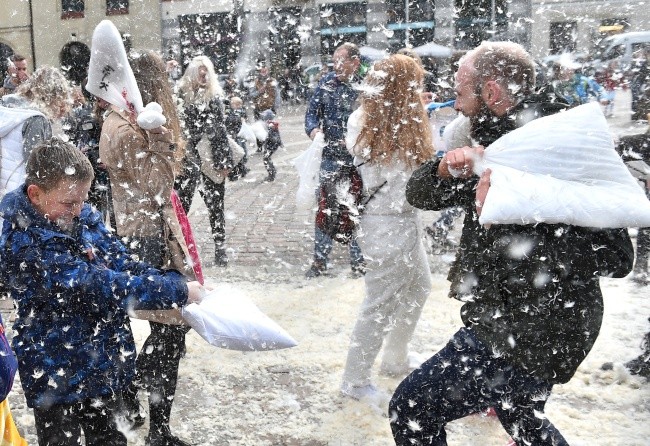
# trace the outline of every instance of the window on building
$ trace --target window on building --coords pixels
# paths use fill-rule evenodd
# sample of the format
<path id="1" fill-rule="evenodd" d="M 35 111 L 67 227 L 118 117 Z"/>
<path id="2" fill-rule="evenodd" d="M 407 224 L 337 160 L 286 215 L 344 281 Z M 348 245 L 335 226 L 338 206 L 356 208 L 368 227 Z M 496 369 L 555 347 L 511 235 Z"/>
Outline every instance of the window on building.
<path id="1" fill-rule="evenodd" d="M 435 22 L 435 0 L 387 0 L 387 6 L 388 22 L 387 27 L 390 31 L 388 39 L 389 46 L 394 50 L 397 50 L 408 45 L 415 46 L 419 46 L 434 40 Z"/>
<path id="2" fill-rule="evenodd" d="M 551 22 L 549 31 L 550 35 L 549 50 L 550 54 L 560 54 L 568 52 L 576 52 L 577 30 L 577 22 L 573 21 L 569 21 L 567 22 Z"/>
<path id="3" fill-rule="evenodd" d="M 331 56 L 336 48 L 345 42 L 349 42 L 354 43 L 360 46 L 364 45 L 366 41 L 366 21 L 367 1 L 361 2 L 335 3 L 327 3 L 321 4 L 320 12 L 321 42 L 321 54 L 325 56 Z"/>
<path id="4" fill-rule="evenodd" d="M 106 0 L 106 15 L 121 15 L 129 13 L 129 0 Z"/>
<path id="5" fill-rule="evenodd" d="M 83 0 L 61 0 L 61 19 L 80 18 L 84 17 L 84 13 L 85 7 Z"/>
<path id="6" fill-rule="evenodd" d="M 460 49 L 471 49 L 477 46 L 484 40 L 493 39 L 493 40 L 506 33 L 508 27 L 507 14 L 507 5 L 509 1 L 503 0 L 455 0 L 455 5 L 458 15 L 455 21 L 456 29 L 456 47 Z"/>
<path id="7" fill-rule="evenodd" d="M 300 24 L 301 7 L 273 7 L 269 9 L 270 34 L 269 33 L 272 68 L 279 70 L 286 68 L 292 69 L 299 64 L 301 56 L 301 51 L 300 38 L 298 32 L 298 27 Z"/>

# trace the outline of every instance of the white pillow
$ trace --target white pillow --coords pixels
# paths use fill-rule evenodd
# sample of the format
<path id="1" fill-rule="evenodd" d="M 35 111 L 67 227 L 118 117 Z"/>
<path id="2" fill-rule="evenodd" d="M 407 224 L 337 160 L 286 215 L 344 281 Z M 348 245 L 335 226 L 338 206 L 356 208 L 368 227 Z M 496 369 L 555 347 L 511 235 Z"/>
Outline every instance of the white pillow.
<path id="1" fill-rule="evenodd" d="M 570 110 L 534 120 L 500 138 L 487 148 L 482 162 L 477 165 L 476 173 L 480 175 L 486 167 L 492 169 L 491 184 L 479 220 L 480 224 L 502 224 L 563 223 L 586 227 L 611 228 L 650 226 L 650 204 L 639 184 L 630 173 L 614 148 L 614 142 L 606 121 L 598 103 L 589 103 Z"/>
<path id="2" fill-rule="evenodd" d="M 183 319 L 193 328 L 209 343 L 217 347 L 233 350 L 244 351 L 277 350 L 296 346 L 297 342 L 281 327 L 257 308 L 257 307 L 243 292 L 228 284 L 218 286 L 205 297 L 200 304 L 190 304 L 182 308 Z"/>
<path id="3" fill-rule="evenodd" d="M 322 151 L 326 145 L 323 132 L 318 132 L 310 146 L 299 155 L 293 159 L 292 163 L 297 170 L 299 175 L 299 184 L 296 193 L 296 206 L 298 210 L 306 211 L 314 209 L 317 205 L 316 193 L 319 183 L 320 166 L 322 158 Z"/>

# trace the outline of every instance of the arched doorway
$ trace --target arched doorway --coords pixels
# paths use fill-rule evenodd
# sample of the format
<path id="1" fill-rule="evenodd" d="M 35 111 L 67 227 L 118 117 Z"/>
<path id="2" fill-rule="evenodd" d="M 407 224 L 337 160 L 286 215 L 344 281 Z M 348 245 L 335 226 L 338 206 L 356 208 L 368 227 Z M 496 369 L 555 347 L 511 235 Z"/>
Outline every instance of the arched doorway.
<path id="1" fill-rule="evenodd" d="M 4 82 L 4 78 L 6 77 L 8 65 L 9 65 L 9 57 L 13 55 L 14 53 L 13 49 L 8 45 L 0 42 L 0 83 Z"/>
<path id="2" fill-rule="evenodd" d="M 62 70 L 70 81 L 78 85 L 80 85 L 86 77 L 91 54 L 88 46 L 80 42 L 70 42 L 64 45 L 60 53 L 60 65 Z"/>

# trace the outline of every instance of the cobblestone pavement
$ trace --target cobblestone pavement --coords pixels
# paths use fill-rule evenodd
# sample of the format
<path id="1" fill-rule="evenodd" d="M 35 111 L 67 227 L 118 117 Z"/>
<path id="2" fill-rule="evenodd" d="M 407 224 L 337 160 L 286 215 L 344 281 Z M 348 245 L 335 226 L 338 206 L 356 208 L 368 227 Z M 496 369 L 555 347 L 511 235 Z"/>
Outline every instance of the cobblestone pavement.
<path id="1" fill-rule="evenodd" d="M 275 182 L 265 182 L 267 174 L 262 162 L 261 153 L 249 148 L 249 166 L 252 170 L 245 178 L 226 184 L 226 245 L 230 263 L 224 274 L 236 271 L 271 273 L 283 275 L 304 274 L 310 263 L 313 253 L 314 212 L 296 210 L 295 195 L 298 185 L 298 173 L 290 162 L 311 143 L 304 131 L 305 105 L 284 106 L 279 113 L 280 130 L 284 146 L 274 154 L 273 161 L 278 171 Z M 204 266 L 209 268 L 213 263 L 214 249 L 205 205 L 197 193 L 189 214 L 194 229 Z M 347 248 L 340 246 L 335 247 L 331 258 L 332 264 L 348 267 Z"/>

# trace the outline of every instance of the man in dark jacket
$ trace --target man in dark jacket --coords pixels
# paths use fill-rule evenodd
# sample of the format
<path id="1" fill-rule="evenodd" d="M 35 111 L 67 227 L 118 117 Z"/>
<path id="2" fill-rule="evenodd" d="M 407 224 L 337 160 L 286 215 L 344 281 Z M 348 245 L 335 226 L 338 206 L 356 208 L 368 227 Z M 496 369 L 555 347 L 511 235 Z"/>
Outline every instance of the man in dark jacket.
<path id="1" fill-rule="evenodd" d="M 458 253 L 447 278 L 451 281 L 450 296 L 466 302 L 460 313 L 465 327 L 459 330 L 445 347 L 401 383 L 390 404 L 393 435 L 398 445 L 446 445 L 445 426 L 447 422 L 493 407 L 504 427 L 518 445 L 565 445 L 566 441 L 548 419 L 540 416 L 554 384 L 568 382 L 595 342 L 602 321 L 603 304 L 598 275 L 622 277 L 632 268 L 633 252 L 626 230 L 598 230 L 558 224 L 479 226 L 480 207 L 489 187 L 489 173 L 480 180 L 472 172 L 474 161 L 482 155 L 483 147 L 532 119 L 552 113 L 564 107 L 550 95 L 534 94 L 535 72 L 532 58 L 520 45 L 507 42 L 485 42 L 462 59 L 456 77 L 456 109 L 471 119 L 471 138 L 479 144 L 475 147 L 453 148 L 442 159 L 429 162 L 414 173 L 407 186 L 407 198 L 412 205 L 426 210 L 437 210 L 462 205 L 466 215 Z"/>
<path id="2" fill-rule="evenodd" d="M 632 174 L 645 184 L 646 195 L 650 198 L 650 176 L 647 172 L 650 164 L 650 129 L 644 133 L 624 136 L 620 139 L 617 145 L 617 150 L 621 155 Z M 648 262 L 650 255 L 650 227 L 638 228 L 636 257 L 633 272 L 632 280 L 642 287 L 650 285 L 650 279 L 648 275 Z M 641 343 L 642 353 L 638 356 L 624 364 L 631 374 L 638 375 L 650 379 L 650 331 L 644 335 Z M 608 362 L 601 367 L 605 370 L 613 368 L 613 362 Z"/>
<path id="3" fill-rule="evenodd" d="M 323 224 L 329 225 L 338 223 L 338 220 L 325 217 L 336 213 L 338 202 L 336 195 L 337 185 L 343 181 L 349 181 L 349 177 L 345 175 L 353 165 L 353 157 L 348 153 L 345 142 L 345 137 L 347 130 L 347 122 L 356 105 L 357 91 L 352 87 L 352 83 L 358 81 L 361 62 L 359 50 L 353 43 L 343 43 L 335 52 L 333 56 L 334 70 L 323 77 L 311 97 L 305 117 L 305 132 L 313 140 L 318 132 L 323 132 L 327 146 L 323 149 L 320 170 L 320 181 L 318 193 L 319 208 L 316 216 L 314 261 L 307 273 L 308 278 L 319 276 L 327 269 L 327 260 L 333 246 L 333 241 L 329 230 L 323 230 Z M 355 273 L 364 273 L 363 258 L 355 237 L 348 242 L 352 269 Z"/>

